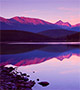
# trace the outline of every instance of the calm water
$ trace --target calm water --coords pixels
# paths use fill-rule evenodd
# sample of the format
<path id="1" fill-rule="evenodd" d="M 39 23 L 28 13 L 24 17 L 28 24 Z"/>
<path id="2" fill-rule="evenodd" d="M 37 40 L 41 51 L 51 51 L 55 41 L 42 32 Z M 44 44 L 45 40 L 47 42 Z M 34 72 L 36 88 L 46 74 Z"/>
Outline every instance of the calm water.
<path id="1" fill-rule="evenodd" d="M 4 64 L 5 65 L 14 65 L 19 67 L 18 70 L 19 71 L 25 72 L 31 75 L 30 79 L 35 80 L 38 78 L 41 80 L 39 81 L 47 81 L 51 84 L 49 86 L 45 87 L 43 87 L 37 84 L 33 87 L 33 90 L 80 90 L 80 49 L 79 44 L 61 44 L 32 44 L 28 43 L 30 44 L 5 44 L 1 45 L 2 51 L 1 49 L 0 55 L 1 53 L 0 58 L 1 58 L 0 65 Z M 32 72 L 35 71 L 35 73 Z"/>

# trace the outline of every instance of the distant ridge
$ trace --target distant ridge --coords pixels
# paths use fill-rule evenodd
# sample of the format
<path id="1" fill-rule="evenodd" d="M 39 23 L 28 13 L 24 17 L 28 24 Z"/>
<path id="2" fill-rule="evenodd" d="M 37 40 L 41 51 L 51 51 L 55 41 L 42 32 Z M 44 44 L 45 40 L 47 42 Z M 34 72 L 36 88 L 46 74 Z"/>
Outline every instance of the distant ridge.
<path id="1" fill-rule="evenodd" d="M 61 28 L 66 29 L 73 31 L 77 31 L 80 32 L 80 23 L 73 25 L 72 25 L 68 22 L 64 22 L 60 20 L 55 23 L 55 24 L 60 26 Z"/>
<path id="2" fill-rule="evenodd" d="M 54 24 L 59 25 L 70 27 L 71 27 L 71 24 L 68 22 L 64 22 L 60 20 L 58 21 Z"/>
<path id="3" fill-rule="evenodd" d="M 65 29 L 50 29 L 52 30 L 48 30 L 40 32 L 39 33 L 39 34 L 47 36 L 53 38 L 66 37 L 69 35 L 75 34 L 77 32 L 75 31 L 69 31 Z"/>
<path id="4" fill-rule="evenodd" d="M 79 26 L 80 28 L 80 23 L 74 25 L 71 27 L 78 27 Z"/>

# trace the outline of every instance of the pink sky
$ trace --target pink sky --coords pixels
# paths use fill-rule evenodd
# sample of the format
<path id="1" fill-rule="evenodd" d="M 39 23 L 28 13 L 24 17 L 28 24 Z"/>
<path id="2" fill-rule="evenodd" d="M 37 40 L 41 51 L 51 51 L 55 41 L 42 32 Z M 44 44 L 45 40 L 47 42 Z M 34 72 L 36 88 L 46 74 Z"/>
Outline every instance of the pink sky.
<path id="1" fill-rule="evenodd" d="M 54 23 L 59 20 L 61 20 L 65 22 L 69 22 L 73 25 L 79 23 L 80 21 L 80 0 L 0 0 L 0 12 L 1 10 L 0 16 L 7 18 L 11 18 L 15 16 L 23 16 L 28 17 L 37 18 L 52 22 L 53 23 Z"/>

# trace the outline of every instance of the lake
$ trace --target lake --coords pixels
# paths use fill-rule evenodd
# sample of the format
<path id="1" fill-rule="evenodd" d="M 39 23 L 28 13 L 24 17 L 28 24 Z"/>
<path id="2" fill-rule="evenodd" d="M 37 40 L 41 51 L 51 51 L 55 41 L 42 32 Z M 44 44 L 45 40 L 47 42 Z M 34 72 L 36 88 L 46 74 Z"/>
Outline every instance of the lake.
<path id="1" fill-rule="evenodd" d="M 33 88 L 33 90 L 80 90 L 80 45 L 79 41 L 78 43 L 54 43 L 54 45 L 51 41 L 51 43 L 47 42 L 49 43 L 43 43 L 45 44 L 40 43 L 36 44 L 37 43 L 15 43 L 1 44 L 1 48 L 0 57 L 1 58 L 0 65 L 14 66 L 18 66 L 18 71 L 26 72 L 26 73 L 30 75 L 30 79 L 36 81 L 36 85 Z M 50 83 L 51 84 L 46 87 L 43 87 L 38 84 L 37 78 L 39 78 L 41 82 L 42 81 L 46 81 Z M 35 71 L 35 73 L 32 72 Z"/>

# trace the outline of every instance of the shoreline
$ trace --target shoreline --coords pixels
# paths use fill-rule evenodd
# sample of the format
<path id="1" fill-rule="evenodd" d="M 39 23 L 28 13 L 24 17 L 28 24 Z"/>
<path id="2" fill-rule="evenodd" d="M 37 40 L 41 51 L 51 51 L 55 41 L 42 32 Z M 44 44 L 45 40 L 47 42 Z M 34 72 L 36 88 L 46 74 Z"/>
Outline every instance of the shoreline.
<path id="1" fill-rule="evenodd" d="M 40 44 L 38 45 L 43 44 L 53 44 L 51 45 L 60 44 L 65 44 L 63 45 L 67 44 L 73 45 L 72 44 L 78 45 L 76 44 L 80 45 L 80 42 L 0 42 L 0 44 Z"/>

